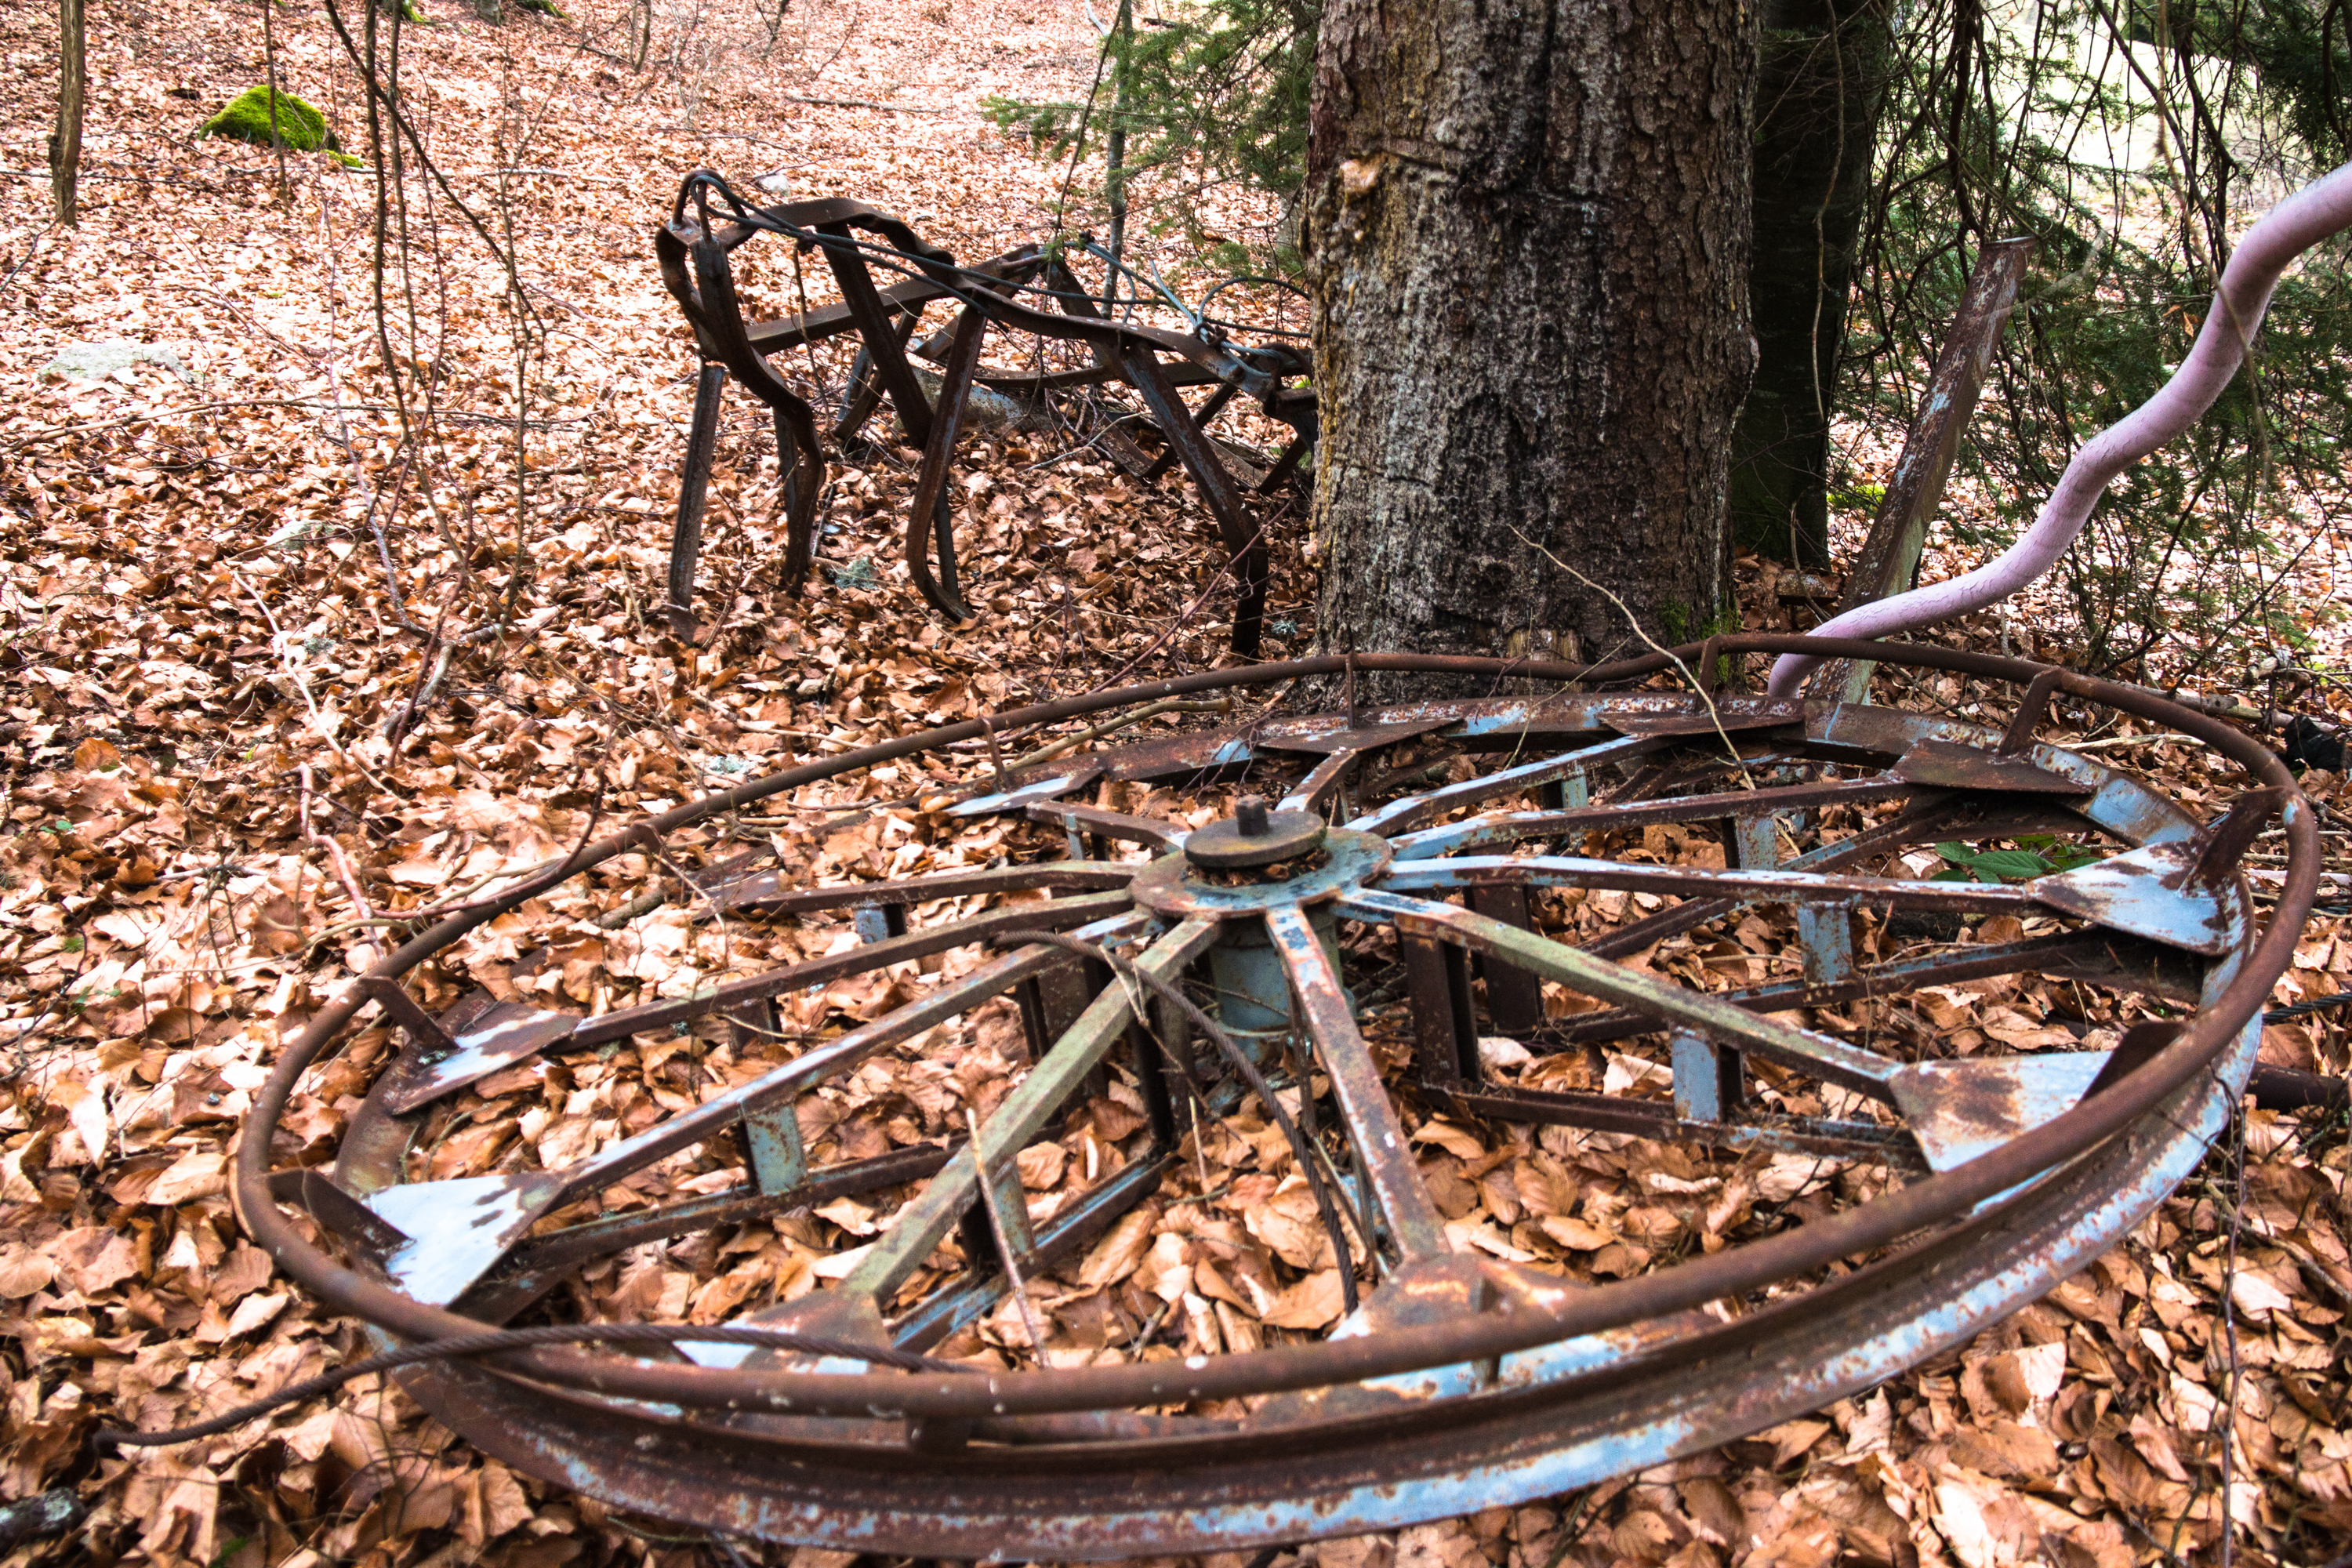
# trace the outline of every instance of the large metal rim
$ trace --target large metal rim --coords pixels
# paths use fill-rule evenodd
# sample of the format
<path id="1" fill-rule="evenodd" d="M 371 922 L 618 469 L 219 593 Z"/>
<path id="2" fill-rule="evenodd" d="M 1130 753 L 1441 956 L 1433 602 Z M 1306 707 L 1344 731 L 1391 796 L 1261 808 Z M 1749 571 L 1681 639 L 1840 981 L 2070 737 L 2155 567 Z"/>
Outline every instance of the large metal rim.
<path id="1" fill-rule="evenodd" d="M 1848 1393 L 1953 1341 L 2083 1265 L 2191 1169 L 2251 1067 L 2258 1026 L 2248 1022 L 2287 959 L 2315 883 L 2311 812 L 2289 786 L 2281 799 L 2292 856 L 2279 911 L 2261 937 L 2217 969 L 2195 1022 L 2174 1042 L 2110 1089 L 1985 1156 L 1819 1223 L 1677 1268 L 1573 1294 L 1545 1311 L 1489 1315 L 1254 1355 L 1250 1387 L 1315 1387 L 1501 1355 L 1673 1313 L 1932 1229 L 2030 1177 L 2066 1165 L 2021 1196 L 1919 1241 L 1905 1255 L 1710 1333 L 1678 1338 L 1673 1354 L 1612 1367 L 1604 1381 L 1555 1382 L 1528 1394 L 1442 1402 L 1418 1421 L 1359 1433 L 1320 1425 L 1311 1457 L 1259 1438 L 1154 1445 L 1152 1495 L 1141 1499 L 1123 1467 L 1146 1458 L 1129 1444 L 1067 1450 L 972 1449 L 904 1465 L 869 1448 L 855 1461 L 734 1430 L 727 1435 L 734 1473 L 711 1485 L 709 1436 L 614 1399 L 712 1409 L 858 1409 L 918 1415 L 999 1415 L 1180 1401 L 1225 1392 L 1220 1366 L 1170 1363 L 971 1377 L 724 1371 L 545 1351 L 505 1358 L 502 1377 L 470 1369 L 420 1372 L 414 1392 L 480 1446 L 536 1471 L 646 1511 L 777 1539 L 945 1554 L 983 1538 L 1031 1556 L 1106 1557 L 1379 1528 L 1546 1491 L 1711 1444 Z M 356 993 L 330 1006 L 287 1054 L 257 1104 L 257 1128 L 240 1145 L 236 1194 L 248 1226 L 292 1276 L 326 1300 L 405 1339 L 469 1331 L 478 1322 L 413 1300 L 310 1247 L 271 1200 L 263 1154 L 295 1079 L 357 1011 Z M 2271 785 L 2290 785 L 2275 758 L 2231 731 L 2137 689 L 1988 656 L 1767 637 L 1719 639 L 1706 653 L 1807 651 L 1927 666 L 2060 689 L 2199 736 Z M 1220 685 L 1258 684 L 1348 668 L 1599 679 L 1649 674 L 1664 658 L 1593 670 L 1479 660 L 1363 655 L 1196 677 L 1004 716 L 1000 723 L 1066 716 Z M 932 731 L 753 783 L 656 819 L 664 831 L 762 795 L 978 733 L 976 723 Z M 1705 1421 L 1685 1408 L 1690 1358 L 1742 1364 L 1738 1396 Z M 380 964 L 371 977 L 395 978 L 499 910 L 496 907 L 446 922 Z M 632 844 L 619 837 L 591 850 L 591 864 Z M 550 1401 L 556 1387 L 593 1405 Z"/>

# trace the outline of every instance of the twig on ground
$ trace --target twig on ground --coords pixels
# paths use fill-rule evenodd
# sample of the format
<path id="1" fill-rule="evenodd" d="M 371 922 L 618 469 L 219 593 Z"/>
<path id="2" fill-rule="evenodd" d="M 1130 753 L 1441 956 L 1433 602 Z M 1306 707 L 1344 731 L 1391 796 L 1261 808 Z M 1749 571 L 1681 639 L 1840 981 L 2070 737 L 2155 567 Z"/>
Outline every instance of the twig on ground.
<path id="1" fill-rule="evenodd" d="M 778 98 L 782 101 L 807 105 L 873 110 L 890 112 L 927 115 L 941 114 L 948 111 L 943 108 L 892 104 L 871 100 L 789 94 L 778 94 Z"/>
<path id="2" fill-rule="evenodd" d="M 1636 616 L 1618 595 L 1592 580 L 1516 528 L 1512 531 L 1528 545 L 1581 584 L 1607 598 L 1647 647 L 1670 660 L 1705 706 L 1728 757 L 1737 764 L 1745 786 L 1752 792 L 1757 786 L 1723 725 L 1719 712 L 1706 686 L 1701 683 L 1679 656 L 1656 642 L 1640 624 Z"/>
<path id="3" fill-rule="evenodd" d="M 299 797 L 299 834 L 302 841 L 323 850 L 333 874 L 360 921 L 372 922 L 379 919 L 366 896 L 355 870 L 341 846 L 330 836 L 313 831 L 310 812 L 312 792 L 311 769 L 307 763 L 298 768 Z M 369 955 L 367 963 L 356 966 L 365 968 L 379 956 L 374 943 L 362 943 L 362 949 Z"/>

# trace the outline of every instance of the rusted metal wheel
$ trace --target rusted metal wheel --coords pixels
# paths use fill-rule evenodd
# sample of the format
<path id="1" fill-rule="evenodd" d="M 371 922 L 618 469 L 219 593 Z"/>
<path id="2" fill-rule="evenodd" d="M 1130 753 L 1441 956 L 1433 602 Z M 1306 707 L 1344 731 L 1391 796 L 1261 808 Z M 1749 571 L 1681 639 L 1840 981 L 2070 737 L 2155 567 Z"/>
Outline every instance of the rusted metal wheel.
<path id="1" fill-rule="evenodd" d="M 593 1018 L 477 1000 L 428 1018 L 399 977 L 488 915 L 457 917 L 396 953 L 288 1052 L 240 1148 L 245 1218 L 295 1279 L 399 1340 L 566 1318 L 568 1277 L 616 1252 L 866 1194 L 878 1224 L 824 1268 L 822 1287 L 737 1319 L 881 1348 L 996 1352 L 992 1371 L 919 1371 L 696 1342 L 666 1358 L 541 1349 L 406 1373 L 414 1395 L 483 1450 L 641 1513 L 774 1541 L 941 1557 L 1109 1558 L 1359 1532 L 1539 1496 L 1731 1439 L 1868 1385 L 1976 1331 L 2091 1261 L 2187 1176 L 2227 1120 L 2316 879 L 2310 809 L 2260 746 L 2147 692 L 1982 655 L 1810 642 L 1807 650 L 1929 667 L 2026 689 L 2007 730 L 1897 710 L 1708 694 L 1571 690 L 1262 721 L 1090 752 L 992 779 L 983 752 L 945 818 L 978 829 L 1009 815 L 1060 827 L 1067 855 L 912 879 L 797 888 L 777 874 L 705 889 L 699 910 L 823 954 Z M 1197 1194 L 1199 1129 L 1223 1116 L 1268 1117 L 1289 1137 L 1266 1142 L 1265 1188 L 1306 1185 L 1342 1316 L 1329 1330 L 1236 1332 L 1220 1352 L 1170 1353 L 1114 1299 L 1097 1350 L 1037 1358 L 1029 1337 L 1074 1264 L 1144 1205 Z M 1564 1242 L 1556 1258 L 1448 1217 L 1418 1168 L 1414 1134 L 1434 1115 L 1561 1153 L 1647 1140 L 1692 1209 L 1793 1154 L 1844 1173 L 1805 1208 L 1600 1274 Z M 720 1020 L 739 1069 L 598 1136 L 564 1163 L 428 1180 L 425 1145 L 481 1105 L 485 1079 Z M 1015 1086 L 986 1109 L 858 1151 L 804 1109 L 849 1074 L 950 1061 L 982 1026 L 1026 1042 Z M 2140 781 L 2031 736 L 2053 691 L 2199 737 L 2252 774 L 2246 793 L 2203 825 Z M 290 1087 L 373 999 L 405 1037 L 324 1171 L 270 1173 L 266 1159 Z M 1957 1043 L 1920 1021 L 1919 990 L 2020 973 L 2058 981 L 2105 1029 Z M 655 820 L 663 834 L 794 784 L 983 737 L 972 723 L 759 781 Z M 1328 659 L 1213 674 L 1006 716 L 995 726 L 1066 721 L 1190 689 L 1258 688 L 1343 667 Z M 793 1037 L 777 1001 L 907 964 L 898 1005 Z M 2061 867 L 2015 881 L 1933 880 L 1934 846 L 2036 837 Z M 2265 924 L 2234 862 L 2273 816 L 2291 851 L 2284 890 Z M 1033 1212 L 1017 1157 L 1066 1135 L 1095 1166 Z M 1570 668 L 1367 655 L 1353 667 L 1565 679 Z M 1764 636 L 1711 643 L 1698 667 L 1799 644 Z M 1149 795 L 1133 816 L 1081 804 L 1107 780 Z M 1678 932 L 1700 937 L 1678 968 L 1629 961 Z M 1105 1097 L 1133 1111 L 1119 1137 L 1078 1131 Z M 306 1243 L 293 1207 L 307 1207 L 344 1260 Z M 1654 658 L 1584 674 L 1593 681 L 1655 673 Z"/>

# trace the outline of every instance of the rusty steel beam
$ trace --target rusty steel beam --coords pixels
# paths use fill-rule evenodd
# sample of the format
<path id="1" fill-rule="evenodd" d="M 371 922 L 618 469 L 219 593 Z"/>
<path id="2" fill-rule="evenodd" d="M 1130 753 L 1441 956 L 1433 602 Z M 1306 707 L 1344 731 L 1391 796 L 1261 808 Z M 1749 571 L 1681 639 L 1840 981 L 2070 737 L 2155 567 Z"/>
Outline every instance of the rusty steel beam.
<path id="1" fill-rule="evenodd" d="M 1851 571 L 1839 608 L 1840 613 L 1908 588 L 1915 575 L 1963 432 L 1973 412 L 1995 346 L 2010 316 L 2034 241 L 2021 238 L 1989 244 L 1980 254 L 1869 532 Z M 1815 673 L 1807 689 L 1853 702 L 1864 700 L 1873 664 L 1866 660 L 1832 660 Z"/>
<path id="2" fill-rule="evenodd" d="M 1263 625 L 1269 550 L 1206 426 L 1236 396 L 1246 395 L 1295 435 L 1257 492 L 1295 473 L 1316 437 L 1313 392 L 1283 384 L 1310 369 L 1303 352 L 1279 340 L 1253 347 L 1199 331 L 1174 331 L 1102 315 L 1063 261 L 1033 244 L 967 268 L 893 216 L 846 197 L 747 208 L 715 174 L 700 170 L 687 179 L 656 244 L 666 284 L 694 328 L 703 358 L 722 364 L 776 410 L 779 457 L 788 475 L 787 588 L 797 586 L 814 559 L 814 501 L 823 479 L 812 411 L 766 370 L 766 356 L 855 330 L 863 342 L 834 433 L 847 441 L 887 397 L 924 457 L 905 548 L 912 582 L 936 609 L 960 621 L 973 616 L 958 586 L 948 475 L 963 402 L 974 384 L 1039 397 L 1053 390 L 1122 381 L 1139 395 L 1167 443 L 1162 459 L 1133 464 L 1152 477 L 1181 460 L 1215 521 L 1241 595 L 1229 640 L 1235 653 L 1254 656 Z M 746 321 L 733 288 L 729 252 L 764 231 L 822 249 L 844 299 L 775 322 Z M 685 470 L 672 552 L 669 617 L 681 638 L 692 635 L 690 599 L 721 386 L 705 375 Z M 998 370 L 979 363 L 979 335 L 987 327 L 1086 347 L 1095 363 L 1085 369 Z M 926 304 L 946 298 L 964 307 L 959 325 L 912 351 L 940 359 L 944 374 L 938 410 L 924 394 L 908 362 L 908 344 Z M 1057 310 L 1025 303 L 1023 290 L 1043 272 Z M 1183 403 L 1177 388 L 1202 384 L 1216 388 L 1197 412 Z M 916 274 L 884 289 L 873 278 L 876 265 Z M 714 204 L 733 210 L 732 223 L 714 215 Z"/>

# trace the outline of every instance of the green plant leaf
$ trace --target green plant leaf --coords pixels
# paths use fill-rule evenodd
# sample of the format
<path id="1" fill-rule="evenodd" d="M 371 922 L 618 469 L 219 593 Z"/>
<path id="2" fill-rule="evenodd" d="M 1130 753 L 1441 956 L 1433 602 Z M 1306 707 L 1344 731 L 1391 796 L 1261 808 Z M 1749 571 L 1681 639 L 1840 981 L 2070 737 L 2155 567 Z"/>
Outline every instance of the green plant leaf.
<path id="1" fill-rule="evenodd" d="M 2023 880 L 2047 874 L 2053 868 L 2051 862 L 2041 855 L 2028 849 L 1995 849 L 1978 854 L 1969 862 L 1969 869 L 1986 882 Z"/>

